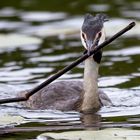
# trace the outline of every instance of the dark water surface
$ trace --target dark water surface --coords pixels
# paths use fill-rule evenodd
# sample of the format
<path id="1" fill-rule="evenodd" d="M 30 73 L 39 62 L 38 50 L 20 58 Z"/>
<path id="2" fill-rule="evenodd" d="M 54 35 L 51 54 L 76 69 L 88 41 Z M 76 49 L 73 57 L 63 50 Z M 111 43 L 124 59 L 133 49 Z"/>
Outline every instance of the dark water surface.
<path id="1" fill-rule="evenodd" d="M 104 49 L 104 53 L 100 69 L 99 86 L 108 94 L 115 106 L 113 107 L 104 107 L 95 115 L 83 116 L 80 121 L 80 114 L 76 112 L 71 112 L 65 113 L 57 111 L 38 110 L 34 111 L 17 108 L 16 103 L 9 106 L 0 106 L 1 111 L 0 116 L 7 114 L 11 116 L 22 116 L 25 120 L 15 128 L 24 128 L 23 130 L 15 134 L 1 135 L 0 139 L 7 140 L 30 139 L 35 139 L 37 135 L 47 131 L 55 132 L 62 130 L 71 130 L 84 129 L 83 125 L 92 125 L 91 127 L 96 129 L 112 127 L 125 127 L 133 129 L 140 129 L 140 67 L 140 38 L 139 32 L 140 26 L 140 18 L 139 11 L 140 4 L 139 0 L 130 0 L 126 1 L 120 0 L 109 1 L 107 4 L 105 1 L 94 1 L 89 0 L 73 1 L 64 0 L 58 1 L 50 0 L 52 1 L 44 0 L 11 0 L 9 1 L 3 1 L 0 5 L 0 40 L 2 34 L 11 35 L 16 35 L 12 41 L 1 41 L 0 48 L 0 98 L 10 97 L 14 97 L 18 91 L 29 88 L 31 88 L 43 81 L 48 77 L 66 66 L 82 55 L 84 50 L 81 44 L 79 30 L 82 23 L 84 14 L 88 12 L 93 14 L 103 12 L 107 14 L 110 18 L 110 22 L 106 23 L 106 31 L 108 37 L 121 29 L 131 21 L 137 21 L 137 26 L 133 31 L 117 40 Z M 81 80 L 83 76 L 83 69 L 84 65 L 81 64 L 58 79 L 60 80 L 66 80 L 77 79 Z M 0 127 L 4 128 L 5 126 L 0 124 Z M 10 124 L 9 128 L 15 124 Z M 20 37 L 20 35 L 25 35 Z"/>

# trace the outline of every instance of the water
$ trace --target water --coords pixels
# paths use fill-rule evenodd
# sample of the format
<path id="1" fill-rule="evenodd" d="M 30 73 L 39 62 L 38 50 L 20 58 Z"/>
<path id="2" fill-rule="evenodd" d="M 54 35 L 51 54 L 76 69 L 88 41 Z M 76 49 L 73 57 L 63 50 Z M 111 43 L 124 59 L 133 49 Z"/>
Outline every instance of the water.
<path id="1" fill-rule="evenodd" d="M 140 69 L 139 58 L 140 50 L 139 43 L 140 45 L 139 34 L 139 8 L 140 2 L 130 0 L 129 2 L 121 1 L 112 1 L 107 3 L 95 1 L 94 3 L 91 1 L 77 1 L 79 2 L 71 1 L 67 2 L 62 0 L 58 2 L 54 1 L 36 0 L 32 1 L 22 0 L 13 1 L 4 1 L 0 6 L 0 28 L 1 34 L 6 34 L 12 36 L 16 34 L 16 36 L 12 41 L 7 36 L 7 41 L 3 41 L 3 43 L 1 38 L 0 53 L 1 58 L 0 61 L 0 98 L 15 97 L 17 92 L 24 89 L 28 89 L 34 87 L 45 80 L 48 77 L 69 64 L 82 55 L 84 50 L 80 43 L 79 30 L 83 19 L 83 15 L 88 12 L 93 13 L 104 12 L 111 17 L 110 22 L 105 24 L 107 35 L 109 37 L 129 23 L 129 21 L 137 21 L 138 24 L 134 30 L 120 38 L 105 48 L 100 69 L 99 85 L 109 96 L 115 106 L 113 107 L 103 107 L 96 115 L 84 116 L 76 112 L 65 112 L 46 110 L 35 110 L 37 111 L 27 110 L 16 104 L 10 104 L 1 106 L 1 121 L 3 116 L 9 117 L 12 122 L 12 117 L 17 117 L 18 123 L 11 123 L 0 125 L 2 131 L 6 126 L 10 129 L 13 126 L 17 126 L 13 131 L 20 131 L 18 133 L 5 135 L 1 135 L 0 138 L 6 140 L 12 138 L 15 140 L 20 139 L 33 139 L 43 132 L 47 131 L 52 132 L 56 131 L 84 129 L 83 124 L 88 126 L 90 124 L 92 128 L 100 129 L 101 128 L 124 127 L 139 130 L 140 126 L 140 101 L 140 87 L 139 83 Z M 83 63 L 58 79 L 60 80 L 68 80 L 77 79 L 81 80 L 83 76 Z"/>

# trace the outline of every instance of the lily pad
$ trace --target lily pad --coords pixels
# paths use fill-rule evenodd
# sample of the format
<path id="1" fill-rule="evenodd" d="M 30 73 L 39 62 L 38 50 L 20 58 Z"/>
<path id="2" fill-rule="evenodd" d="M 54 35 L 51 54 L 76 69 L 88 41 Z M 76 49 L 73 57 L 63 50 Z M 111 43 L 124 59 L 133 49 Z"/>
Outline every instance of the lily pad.
<path id="1" fill-rule="evenodd" d="M 33 37 L 21 34 L 0 34 L 0 47 L 6 47 L 17 46 L 30 45 L 35 44 L 39 44 L 43 41 L 42 40 L 36 37 Z"/>
<path id="2" fill-rule="evenodd" d="M 95 131 L 95 130 L 76 131 L 72 131 L 59 133 L 46 133 L 42 134 L 37 137 L 37 140 L 44 139 L 48 137 L 50 137 L 56 140 L 64 139 L 65 140 L 110 140 L 108 139 L 113 140 L 139 140 L 140 138 L 140 130 L 133 130 L 121 128 L 108 128 L 110 129 L 99 130 Z"/>
<path id="3" fill-rule="evenodd" d="M 24 118 L 20 116 L 15 116 L 7 115 L 4 115 L 0 116 L 0 127 L 12 126 L 20 124 L 24 121 Z"/>

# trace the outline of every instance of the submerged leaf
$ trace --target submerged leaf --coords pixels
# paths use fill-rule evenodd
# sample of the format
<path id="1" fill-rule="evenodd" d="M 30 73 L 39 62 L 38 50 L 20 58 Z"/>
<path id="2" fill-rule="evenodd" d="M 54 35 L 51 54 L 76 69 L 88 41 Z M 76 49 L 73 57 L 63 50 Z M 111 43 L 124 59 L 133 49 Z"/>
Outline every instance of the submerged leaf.
<path id="1" fill-rule="evenodd" d="M 58 133 L 46 133 L 42 134 L 37 137 L 38 140 L 42 138 L 43 139 L 44 137 L 44 139 L 48 137 L 50 137 L 57 140 L 61 139 L 72 140 L 110 140 L 108 139 L 113 140 L 125 140 L 123 139 L 132 140 L 139 140 L 140 138 L 140 131 L 138 130 L 132 130 L 120 128 L 111 128 L 107 129 L 101 130 L 94 131 L 96 130 L 91 131 L 93 130 L 77 131 L 73 131 Z"/>

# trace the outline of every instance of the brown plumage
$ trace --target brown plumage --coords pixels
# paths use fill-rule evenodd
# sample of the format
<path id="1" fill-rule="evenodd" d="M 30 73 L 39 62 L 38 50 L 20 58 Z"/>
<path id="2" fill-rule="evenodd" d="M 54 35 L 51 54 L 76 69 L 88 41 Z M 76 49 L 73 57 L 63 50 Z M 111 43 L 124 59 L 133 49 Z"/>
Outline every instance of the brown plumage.
<path id="1" fill-rule="evenodd" d="M 29 100 L 24 102 L 21 102 L 22 105 L 31 109 L 50 109 L 55 110 L 68 111 L 73 110 L 80 111 L 84 92 L 83 86 L 83 82 L 81 81 L 73 81 L 70 80 L 66 81 L 61 81 L 55 82 L 47 86 L 29 98 Z M 107 105 L 111 105 L 111 102 L 105 94 L 100 90 L 98 92 L 100 100 L 101 106 Z M 24 96 L 27 91 L 22 91 L 24 92 L 19 93 L 19 96 Z M 110 102 L 107 101 L 109 100 Z"/>

